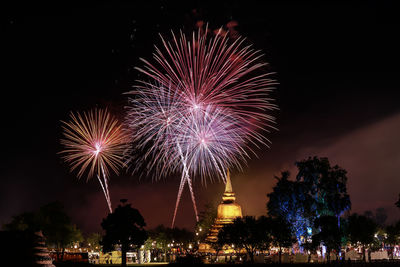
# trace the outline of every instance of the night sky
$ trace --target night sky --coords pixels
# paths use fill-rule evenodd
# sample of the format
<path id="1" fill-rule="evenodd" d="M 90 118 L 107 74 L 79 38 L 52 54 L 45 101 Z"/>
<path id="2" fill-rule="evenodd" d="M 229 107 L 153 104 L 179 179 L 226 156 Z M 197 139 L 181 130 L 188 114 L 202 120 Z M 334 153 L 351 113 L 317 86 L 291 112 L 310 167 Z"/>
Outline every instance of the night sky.
<path id="1" fill-rule="evenodd" d="M 191 32 L 199 20 L 209 23 L 210 29 L 215 29 L 233 20 L 238 22 L 237 30 L 263 52 L 279 84 L 273 96 L 281 109 L 275 113 L 279 130 L 270 134 L 271 148 L 258 151 L 259 157 L 251 159 L 242 173 L 232 169 L 233 188 L 246 215 L 261 215 L 265 213 L 266 195 L 275 183 L 274 175 L 287 168 L 295 175 L 294 162 L 315 155 L 329 157 L 330 161 L 348 170 L 348 187 L 354 213 L 383 207 L 387 209 L 390 221 L 400 218 L 400 212 L 394 205 L 400 192 L 400 68 L 399 16 L 393 1 L 328 2 L 274 1 L 184 1 L 145 1 L 75 3 L 58 1 L 25 4 L 18 2 L 2 8 L 1 32 L 2 46 L 1 52 L 2 76 L 1 82 L 2 158 L 0 168 L 0 224 L 8 222 L 14 214 L 34 210 L 51 201 L 61 200 L 74 222 L 86 232 L 99 231 L 101 219 L 107 215 L 106 203 L 97 180 L 78 180 L 56 153 L 60 151 L 61 125 L 60 120 L 67 120 L 70 111 L 81 111 L 96 107 L 107 107 L 118 117 L 123 118 L 126 97 L 122 94 L 130 89 L 140 75 L 133 67 L 140 66 L 139 57 L 150 59 L 154 44 L 160 44 L 158 33 L 168 34 L 171 30 Z M 180 177 L 171 177 L 160 182 L 152 182 L 151 177 L 141 180 L 129 174 L 112 177 L 110 193 L 115 208 L 120 198 L 127 198 L 144 216 L 149 229 L 161 223 L 170 226 Z M 199 180 L 195 180 L 195 190 L 200 211 L 206 203 L 219 203 L 224 187 L 222 183 L 209 183 L 204 188 Z M 183 203 L 178 211 L 177 226 L 191 229 L 194 225 L 194 214 L 188 192 L 185 188 Z"/>

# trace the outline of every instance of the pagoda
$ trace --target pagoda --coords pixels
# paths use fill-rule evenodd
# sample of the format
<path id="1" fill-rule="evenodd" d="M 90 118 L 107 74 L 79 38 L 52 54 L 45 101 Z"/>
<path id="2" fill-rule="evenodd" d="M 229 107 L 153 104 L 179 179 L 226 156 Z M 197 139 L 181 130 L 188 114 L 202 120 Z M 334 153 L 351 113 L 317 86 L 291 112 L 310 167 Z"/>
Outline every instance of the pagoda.
<path id="1" fill-rule="evenodd" d="M 33 266 L 51 267 L 55 267 L 52 263 L 53 259 L 49 256 L 49 252 L 45 244 L 45 239 L 42 233 L 42 231 L 39 231 L 34 233 L 34 245 L 33 250 L 34 264 Z"/>
<path id="2" fill-rule="evenodd" d="M 229 170 L 228 169 L 227 174 L 225 187 L 225 191 L 222 198 L 222 202 L 218 206 L 217 212 L 217 216 L 213 225 L 210 229 L 208 234 L 206 238 L 206 243 L 199 244 L 199 252 L 212 252 L 213 250 L 210 245 L 210 243 L 215 243 L 217 240 L 219 231 L 226 225 L 233 223 L 234 220 L 239 217 L 242 218 L 242 210 L 240 205 L 234 201 L 236 200 L 235 194 L 232 189 L 232 187 Z"/>

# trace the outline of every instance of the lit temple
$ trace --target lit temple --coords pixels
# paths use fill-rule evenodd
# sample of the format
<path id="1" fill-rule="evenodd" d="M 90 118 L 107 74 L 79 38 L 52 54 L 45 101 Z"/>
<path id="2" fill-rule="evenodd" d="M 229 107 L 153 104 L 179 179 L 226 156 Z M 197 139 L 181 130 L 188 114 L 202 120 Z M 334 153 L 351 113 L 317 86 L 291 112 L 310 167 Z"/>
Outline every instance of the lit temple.
<path id="1" fill-rule="evenodd" d="M 217 216 L 214 224 L 211 228 L 206 239 L 206 243 L 212 243 L 217 241 L 217 237 L 220 230 L 224 225 L 232 223 L 236 217 L 242 217 L 242 213 L 241 206 L 235 202 L 235 194 L 232 189 L 232 187 L 229 170 L 228 170 L 227 174 L 227 178 L 225 187 L 225 191 L 222 198 L 222 202 L 218 205 Z M 211 252 L 211 246 L 208 244 L 200 244 L 199 249 L 200 252 Z"/>

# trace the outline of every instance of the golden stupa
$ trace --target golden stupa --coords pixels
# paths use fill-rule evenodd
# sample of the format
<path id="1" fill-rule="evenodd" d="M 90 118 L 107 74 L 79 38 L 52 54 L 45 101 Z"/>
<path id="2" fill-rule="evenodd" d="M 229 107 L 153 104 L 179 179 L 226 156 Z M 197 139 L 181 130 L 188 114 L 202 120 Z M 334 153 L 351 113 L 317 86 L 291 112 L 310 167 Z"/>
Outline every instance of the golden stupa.
<path id="1" fill-rule="evenodd" d="M 213 243 L 217 241 L 218 232 L 219 232 L 221 228 L 228 224 L 233 223 L 234 219 L 238 217 L 242 218 L 242 213 L 241 206 L 235 202 L 236 198 L 235 199 L 235 194 L 232 189 L 232 187 L 229 170 L 228 169 L 227 174 L 225 187 L 225 191 L 222 198 L 222 202 L 218 206 L 217 212 L 217 216 L 213 225 L 210 229 L 208 234 L 206 238 L 206 243 L 201 243 L 199 246 L 199 252 L 212 252 L 214 251 L 209 243 Z"/>

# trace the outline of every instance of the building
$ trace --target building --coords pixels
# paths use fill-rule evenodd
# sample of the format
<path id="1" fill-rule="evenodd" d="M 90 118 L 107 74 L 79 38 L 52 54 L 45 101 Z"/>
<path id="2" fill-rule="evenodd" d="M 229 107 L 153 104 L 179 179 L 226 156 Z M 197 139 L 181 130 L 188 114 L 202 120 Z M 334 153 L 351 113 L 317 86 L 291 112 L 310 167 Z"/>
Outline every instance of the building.
<path id="1" fill-rule="evenodd" d="M 227 173 L 227 178 L 225 187 L 225 191 L 222 198 L 222 202 L 218 206 L 217 212 L 217 216 L 213 225 L 210 229 L 208 234 L 206 238 L 206 242 L 199 244 L 199 252 L 205 253 L 216 252 L 212 248 L 211 244 L 217 241 L 218 232 L 219 232 L 221 228 L 228 224 L 233 223 L 234 219 L 238 218 L 238 217 L 242 218 L 242 210 L 240 205 L 236 201 L 235 193 L 233 191 L 230 176 L 229 169 Z"/>

